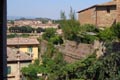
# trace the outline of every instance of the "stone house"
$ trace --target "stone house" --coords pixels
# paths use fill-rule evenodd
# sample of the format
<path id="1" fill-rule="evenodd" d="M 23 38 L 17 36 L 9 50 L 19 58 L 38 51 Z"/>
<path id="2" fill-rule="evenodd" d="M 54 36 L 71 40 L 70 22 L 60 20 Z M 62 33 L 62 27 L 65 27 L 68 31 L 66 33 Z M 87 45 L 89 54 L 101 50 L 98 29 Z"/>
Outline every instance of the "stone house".
<path id="1" fill-rule="evenodd" d="M 21 71 L 20 72 L 21 68 L 26 67 L 32 62 L 32 58 L 28 55 L 23 52 L 19 51 L 19 54 L 18 54 L 18 50 L 14 48 L 11 48 L 7 47 L 7 80 L 21 80 L 22 76 Z M 18 56 L 19 56 L 19 58 L 18 60 Z"/>
<path id="2" fill-rule="evenodd" d="M 17 38 L 13 38 L 7 39 L 7 47 L 13 48 L 17 48 L 21 51 L 27 54 L 28 54 L 32 57 L 33 61 L 36 59 L 38 59 L 38 51 L 39 41 L 38 43 L 37 39 L 33 38 L 23 38 L 19 37 Z"/>
<path id="3" fill-rule="evenodd" d="M 78 11 L 78 19 L 80 23 L 80 24 L 84 25 L 82 24 L 92 24 L 98 27 L 109 27 L 117 22 L 120 22 L 120 0 L 113 0 L 109 2 L 107 2 L 102 4 L 94 5 L 90 7 L 80 11 Z"/>

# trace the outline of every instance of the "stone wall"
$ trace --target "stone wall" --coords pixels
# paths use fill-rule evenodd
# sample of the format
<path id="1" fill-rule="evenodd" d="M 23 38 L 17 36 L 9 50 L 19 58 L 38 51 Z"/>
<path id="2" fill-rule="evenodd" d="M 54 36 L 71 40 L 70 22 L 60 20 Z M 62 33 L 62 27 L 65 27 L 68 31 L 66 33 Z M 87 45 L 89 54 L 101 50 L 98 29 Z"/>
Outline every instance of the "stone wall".
<path id="1" fill-rule="evenodd" d="M 64 45 L 57 47 L 59 50 L 59 51 L 63 53 L 64 57 L 64 59 L 68 62 L 73 62 L 77 60 L 79 60 L 93 53 L 94 49 L 93 50 L 93 45 L 91 44 L 79 43 L 78 45 L 76 42 L 72 41 L 66 41 Z"/>

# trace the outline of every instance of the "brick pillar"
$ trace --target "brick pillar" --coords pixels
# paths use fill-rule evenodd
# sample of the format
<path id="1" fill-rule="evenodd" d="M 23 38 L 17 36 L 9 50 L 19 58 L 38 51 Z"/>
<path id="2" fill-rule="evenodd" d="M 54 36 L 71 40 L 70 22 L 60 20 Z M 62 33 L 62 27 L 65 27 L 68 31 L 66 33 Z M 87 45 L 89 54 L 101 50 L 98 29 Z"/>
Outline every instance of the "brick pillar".
<path id="1" fill-rule="evenodd" d="M 120 22 L 120 0 L 116 0 L 117 6 L 117 16 L 116 21 L 119 22 Z"/>

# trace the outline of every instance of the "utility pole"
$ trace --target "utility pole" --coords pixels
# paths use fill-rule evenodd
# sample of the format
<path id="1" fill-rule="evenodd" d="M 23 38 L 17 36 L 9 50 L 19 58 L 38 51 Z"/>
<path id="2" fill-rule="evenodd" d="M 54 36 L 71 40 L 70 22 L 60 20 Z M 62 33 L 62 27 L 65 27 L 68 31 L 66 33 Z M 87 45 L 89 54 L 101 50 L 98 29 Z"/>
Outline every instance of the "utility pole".
<path id="1" fill-rule="evenodd" d="M 18 40 L 18 44 L 17 49 L 18 47 L 17 56 L 17 67 L 18 65 L 17 70 L 18 70 L 17 73 L 18 71 L 17 76 L 17 80 L 20 80 L 21 79 L 20 75 L 21 77 L 20 70 L 20 53 L 19 46 L 20 48 L 19 43 L 19 33 L 17 36 Z"/>
<path id="2" fill-rule="evenodd" d="M 18 49 L 17 54 L 17 65 L 18 65 L 17 69 L 18 71 L 17 76 L 17 80 L 20 80 L 20 75 L 21 77 L 20 70 L 20 51 Z"/>

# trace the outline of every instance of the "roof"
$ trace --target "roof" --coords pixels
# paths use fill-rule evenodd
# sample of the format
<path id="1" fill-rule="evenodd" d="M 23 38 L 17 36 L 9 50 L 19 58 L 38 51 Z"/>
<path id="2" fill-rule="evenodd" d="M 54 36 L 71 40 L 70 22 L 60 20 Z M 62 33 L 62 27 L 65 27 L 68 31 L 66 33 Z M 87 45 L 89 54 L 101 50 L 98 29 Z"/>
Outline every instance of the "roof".
<path id="1" fill-rule="evenodd" d="M 36 40 L 38 39 L 32 38 L 24 38 L 18 37 L 20 38 L 13 38 L 7 39 L 7 45 L 38 45 L 40 43 Z"/>
<path id="2" fill-rule="evenodd" d="M 102 4 L 98 4 L 98 6 L 111 6 L 116 5 L 116 1 L 109 1 L 111 2 L 107 2 Z"/>
<path id="3" fill-rule="evenodd" d="M 85 9 L 78 11 L 78 13 L 82 12 L 95 7 L 106 6 L 115 6 L 116 5 L 116 1 L 111 1 L 109 2 L 108 2 L 101 4 L 94 5 Z"/>
<path id="4" fill-rule="evenodd" d="M 11 48 L 7 47 L 7 59 L 8 63 L 10 61 L 17 61 L 17 57 L 18 53 L 17 55 L 18 51 L 18 50 L 14 48 Z M 32 59 L 29 55 L 23 52 L 19 51 L 20 57 L 20 61 L 31 61 Z"/>

